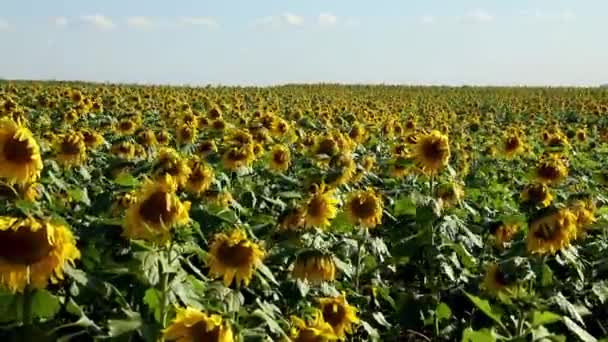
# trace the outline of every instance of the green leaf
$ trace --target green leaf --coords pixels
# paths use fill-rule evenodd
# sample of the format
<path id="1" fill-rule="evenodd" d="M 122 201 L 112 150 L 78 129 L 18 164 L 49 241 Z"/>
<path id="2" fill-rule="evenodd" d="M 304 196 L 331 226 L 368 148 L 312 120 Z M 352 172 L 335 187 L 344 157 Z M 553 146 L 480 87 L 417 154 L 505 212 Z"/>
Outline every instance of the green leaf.
<path id="1" fill-rule="evenodd" d="M 600 302 L 600 303 L 604 304 L 608 298 L 608 287 L 607 282 L 603 281 L 595 283 L 592 287 L 592 291 L 597 297 Z"/>
<path id="2" fill-rule="evenodd" d="M 126 173 L 123 173 L 114 179 L 114 182 L 119 185 L 126 187 L 137 187 L 140 185 L 140 181 L 131 175 Z"/>
<path id="3" fill-rule="evenodd" d="M 136 271 L 141 274 L 144 278 L 151 286 L 155 286 L 159 281 L 159 255 L 154 250 L 149 252 L 141 252 L 135 253 L 135 258 L 139 260 L 141 263 L 136 265 L 137 269 Z"/>
<path id="4" fill-rule="evenodd" d="M 18 296 L 10 293 L 4 292 L 0 292 L 0 323 L 5 323 L 18 320 L 20 311 L 20 301 Z"/>
<path id="5" fill-rule="evenodd" d="M 354 230 L 355 226 L 356 225 L 352 224 L 348 218 L 348 214 L 343 211 L 339 212 L 336 217 L 332 220 L 330 230 L 334 232 L 339 232 L 346 233 L 351 232 Z"/>
<path id="6" fill-rule="evenodd" d="M 399 199 L 395 201 L 393 208 L 393 216 L 416 216 L 416 205 L 411 197 L 407 196 Z"/>
<path id="7" fill-rule="evenodd" d="M 373 318 L 381 325 L 390 329 L 391 325 L 386 319 L 382 313 L 383 312 L 374 312 L 372 315 Z"/>
<path id="8" fill-rule="evenodd" d="M 154 318 L 159 322 L 161 321 L 161 314 L 160 310 L 161 306 L 161 292 L 154 288 L 149 288 L 145 293 L 143 300 L 153 314 Z"/>
<path id="9" fill-rule="evenodd" d="M 273 284 L 275 285 L 279 285 L 278 281 L 277 281 L 272 272 L 265 264 L 261 263 L 262 264 L 258 265 L 258 271 L 269 281 Z"/>
<path id="10" fill-rule="evenodd" d="M 584 325 L 584 322 L 580 313 L 579 314 L 579 309 L 571 303 L 565 298 L 561 292 L 560 292 L 552 298 L 554 301 L 560 308 L 562 310 L 579 323 Z"/>
<path id="11" fill-rule="evenodd" d="M 492 307 L 488 301 L 468 293 L 468 292 L 464 291 L 467 297 L 487 316 L 496 322 L 502 325 L 501 319 L 502 313 L 498 308 Z"/>
<path id="12" fill-rule="evenodd" d="M 451 318 L 452 316 L 452 312 L 449 306 L 445 303 L 441 302 L 442 303 L 439 303 L 435 310 L 435 317 L 437 321 L 447 320 Z"/>
<path id="13" fill-rule="evenodd" d="M 562 320 L 562 316 L 552 312 L 548 311 L 534 311 L 532 319 L 532 326 L 535 327 L 542 325 L 549 324 Z"/>
<path id="14" fill-rule="evenodd" d="M 549 266 L 545 264 L 544 263 L 542 270 L 541 280 L 541 284 L 543 287 L 547 287 L 552 285 L 553 283 L 553 272 Z"/>
<path id="15" fill-rule="evenodd" d="M 567 317 L 563 317 L 563 322 L 569 330 L 573 333 L 584 342 L 597 342 L 597 339 L 590 334 L 576 323 L 569 318 Z"/>
<path id="16" fill-rule="evenodd" d="M 477 259 L 463 246 L 459 243 L 454 243 L 456 244 L 451 244 L 451 245 L 454 249 L 459 257 L 459 258 L 462 263 L 467 269 L 471 269 L 475 267 L 477 264 Z"/>
<path id="17" fill-rule="evenodd" d="M 67 190 L 68 195 L 78 202 L 82 203 L 90 207 L 91 203 L 91 202 L 88 196 L 88 193 L 86 189 L 78 188 L 74 188 Z"/>
<path id="18" fill-rule="evenodd" d="M 378 331 L 366 321 L 361 320 L 360 322 L 362 326 L 368 335 L 371 341 L 379 341 L 380 339 L 380 335 Z"/>
<path id="19" fill-rule="evenodd" d="M 108 320 L 108 327 L 109 331 L 108 333 L 108 337 L 115 337 L 120 336 L 127 333 L 135 331 L 142 327 L 143 322 L 139 313 L 124 310 L 128 317 L 127 319 L 113 320 Z"/>
<path id="20" fill-rule="evenodd" d="M 463 331 L 461 342 L 494 342 L 497 340 L 495 335 L 493 331 L 487 329 L 483 329 L 478 331 L 476 331 L 469 327 Z"/>
<path id="21" fill-rule="evenodd" d="M 46 319 L 54 317 L 60 309 L 60 303 L 58 298 L 46 290 L 42 289 L 38 289 L 33 295 L 32 302 L 32 313 L 33 317 L 43 318 Z"/>

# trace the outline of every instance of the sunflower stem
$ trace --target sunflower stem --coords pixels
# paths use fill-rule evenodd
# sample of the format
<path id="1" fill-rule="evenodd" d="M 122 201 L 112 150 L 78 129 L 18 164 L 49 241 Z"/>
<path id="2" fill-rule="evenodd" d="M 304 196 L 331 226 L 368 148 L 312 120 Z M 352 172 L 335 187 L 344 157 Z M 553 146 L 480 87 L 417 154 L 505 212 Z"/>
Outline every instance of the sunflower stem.
<path id="1" fill-rule="evenodd" d="M 161 295 L 160 308 L 159 308 L 161 324 L 163 329 L 166 327 L 167 323 L 168 310 L 167 310 L 169 274 L 163 265 L 162 260 L 159 260 L 159 274 L 160 286 L 159 290 Z M 171 241 L 166 251 L 166 257 L 167 267 L 172 263 L 171 259 L 170 261 L 172 249 L 172 244 Z"/>
<path id="2" fill-rule="evenodd" d="M 362 259 L 362 252 L 364 243 L 368 233 L 367 229 L 363 228 L 360 229 L 363 229 L 363 233 L 361 234 L 357 240 L 357 258 L 355 272 L 355 288 L 357 292 L 359 292 L 360 282 L 361 263 Z"/>
<path id="3" fill-rule="evenodd" d="M 24 290 L 22 297 L 22 322 L 24 326 L 31 326 L 33 323 L 32 307 L 33 301 L 33 296 L 34 290 L 28 285 Z"/>
<path id="4" fill-rule="evenodd" d="M 434 189 L 435 185 L 435 173 L 433 172 L 431 172 L 429 183 L 430 192 L 429 196 L 432 197 L 434 197 L 435 193 Z"/>

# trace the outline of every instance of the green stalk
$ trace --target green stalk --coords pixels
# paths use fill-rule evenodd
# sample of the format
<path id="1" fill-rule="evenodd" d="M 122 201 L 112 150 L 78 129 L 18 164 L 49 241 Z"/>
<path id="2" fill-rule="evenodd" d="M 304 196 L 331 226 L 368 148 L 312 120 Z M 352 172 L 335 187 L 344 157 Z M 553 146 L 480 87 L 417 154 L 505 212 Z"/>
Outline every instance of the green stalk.
<path id="1" fill-rule="evenodd" d="M 31 326 L 33 323 L 32 307 L 33 301 L 33 289 L 28 285 L 24 290 L 22 297 L 22 322 L 24 326 Z"/>

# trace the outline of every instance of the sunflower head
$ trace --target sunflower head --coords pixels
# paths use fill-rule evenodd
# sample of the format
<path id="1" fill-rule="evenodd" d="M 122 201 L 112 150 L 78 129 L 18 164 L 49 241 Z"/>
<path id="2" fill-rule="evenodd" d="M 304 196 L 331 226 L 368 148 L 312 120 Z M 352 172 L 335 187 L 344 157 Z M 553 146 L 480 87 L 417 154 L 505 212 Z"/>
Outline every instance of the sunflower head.
<path id="1" fill-rule="evenodd" d="M 200 194 L 208 190 L 215 178 L 215 175 L 212 167 L 200 161 L 196 161 L 192 163 L 191 169 L 192 171 L 189 176 L 186 186 L 186 190 L 194 194 Z"/>
<path id="2" fill-rule="evenodd" d="M 176 317 L 171 323 L 163 332 L 163 339 L 167 341 L 188 341 L 223 342 L 234 342 L 234 337 L 231 327 L 223 320 L 221 316 L 214 314 L 207 314 L 190 307 L 185 308 L 178 308 Z"/>
<path id="3" fill-rule="evenodd" d="M 283 230 L 293 231 L 297 231 L 305 227 L 306 212 L 303 207 L 300 207 L 289 210 L 285 213 L 279 218 L 279 227 Z"/>
<path id="4" fill-rule="evenodd" d="M 579 236 L 585 234 L 585 229 L 590 225 L 597 221 L 597 219 L 595 216 L 595 211 L 596 207 L 592 200 L 587 199 L 585 200 L 581 199 L 576 201 L 569 206 L 570 211 L 575 215 Z"/>
<path id="5" fill-rule="evenodd" d="M 542 183 L 532 184 L 526 186 L 523 191 L 521 195 L 522 203 L 527 206 L 538 207 L 543 208 L 549 206 L 553 199 L 553 195 L 552 195 L 548 186 Z"/>
<path id="6" fill-rule="evenodd" d="M 381 197 L 377 195 L 375 191 L 370 189 L 355 192 L 349 196 L 345 206 L 348 218 L 353 224 L 359 225 L 365 228 L 373 228 L 382 222 L 383 204 Z"/>
<path id="7" fill-rule="evenodd" d="M 334 138 L 330 136 L 321 136 L 316 139 L 316 142 L 314 148 L 314 154 L 317 155 L 333 156 L 339 152 L 339 148 L 338 144 Z"/>
<path id="8" fill-rule="evenodd" d="M 504 148 L 503 150 L 506 157 L 509 158 L 521 153 L 524 149 L 524 144 L 522 140 L 518 134 L 514 134 L 507 136 L 507 137 L 504 142 Z"/>
<path id="9" fill-rule="evenodd" d="M 80 257 L 80 253 L 76 247 L 74 238 L 70 230 L 65 225 L 37 219 L 30 217 L 26 218 L 0 217 L 0 286 L 14 293 L 21 292 L 28 286 L 36 288 L 45 288 L 49 282 L 56 283 L 63 279 L 63 270 L 65 265 L 72 262 Z"/>
<path id="10" fill-rule="evenodd" d="M 176 133 L 178 145 L 179 144 L 193 144 L 197 136 L 197 128 L 194 126 L 186 124 L 181 124 L 177 129 L 177 135 Z"/>
<path id="11" fill-rule="evenodd" d="M 568 171 L 567 167 L 563 161 L 557 157 L 551 156 L 542 159 L 539 163 L 536 170 L 536 178 L 539 182 L 549 184 L 554 184 L 558 183 L 562 180 L 568 175 Z"/>
<path id="12" fill-rule="evenodd" d="M 40 149 L 32 134 L 27 128 L 23 127 L 11 120 L 7 119 L 0 119 L 0 178 L 6 179 L 9 184 L 23 184 L 33 182 L 39 178 L 43 165 L 40 153 Z"/>
<path id="13" fill-rule="evenodd" d="M 339 201 L 334 195 L 333 190 L 328 190 L 324 184 L 315 187 L 305 206 L 305 223 L 306 227 L 313 227 L 324 228 L 330 226 L 330 220 L 336 217 L 337 213 L 337 205 Z"/>
<path id="14" fill-rule="evenodd" d="M 534 254 L 554 254 L 558 251 L 570 245 L 571 240 L 577 237 L 577 218 L 570 210 L 565 208 L 561 209 L 549 208 L 538 213 L 529 222 L 529 230 L 527 240 L 528 251 Z"/>
<path id="15" fill-rule="evenodd" d="M 86 159 L 86 145 L 83 136 L 79 133 L 67 133 L 62 136 L 57 143 L 56 148 L 56 159 L 62 164 L 68 166 L 75 166 L 82 165 Z"/>
<path id="16" fill-rule="evenodd" d="M 342 339 L 345 339 L 347 334 L 353 333 L 352 327 L 360 322 L 357 316 L 357 308 L 351 305 L 347 301 L 343 293 L 341 296 L 330 298 L 323 298 L 319 299 L 320 309 L 322 313 L 324 321 L 330 324 L 336 336 Z"/>
<path id="17" fill-rule="evenodd" d="M 130 142 L 125 140 L 126 141 L 117 141 L 112 144 L 111 150 L 112 154 L 113 154 L 120 158 L 127 160 L 133 159 L 135 156 L 135 146 L 134 144 Z"/>
<path id="18" fill-rule="evenodd" d="M 158 143 L 157 142 L 156 136 L 154 131 L 150 129 L 145 129 L 140 132 L 137 136 L 137 141 L 141 144 L 145 146 L 154 146 Z"/>
<path id="19" fill-rule="evenodd" d="M 491 232 L 494 238 L 495 243 L 496 247 L 500 248 L 504 248 L 506 244 L 510 242 L 513 238 L 520 230 L 520 224 L 513 222 L 505 222 L 500 221 L 492 223 L 491 227 Z"/>
<path id="20" fill-rule="evenodd" d="M 123 236 L 130 239 L 139 239 L 162 243 L 168 240 L 170 236 L 170 231 L 174 226 L 186 224 L 189 220 L 189 216 L 190 202 L 181 202 L 175 192 L 178 186 L 171 176 L 165 175 L 154 181 L 148 179 L 136 195 L 137 200 L 128 207 L 123 227 Z"/>
<path id="21" fill-rule="evenodd" d="M 237 146 L 231 147 L 225 152 L 222 158 L 222 163 L 225 169 L 232 171 L 235 171 L 242 168 L 247 167 L 251 165 L 255 159 L 255 154 L 252 143 L 238 147 Z"/>
<path id="22" fill-rule="evenodd" d="M 215 278 L 223 277 L 224 286 L 230 286 L 234 280 L 238 286 L 242 283 L 247 286 L 252 278 L 255 271 L 261 263 L 265 253 L 259 245 L 253 242 L 248 239 L 244 230 L 240 229 L 234 229 L 230 234 L 222 233 L 216 234 L 210 248 L 210 256 L 209 261 L 210 271 L 210 275 Z"/>
<path id="23" fill-rule="evenodd" d="M 91 129 L 85 129 L 81 131 L 82 138 L 87 148 L 92 149 L 94 149 L 100 146 L 104 141 L 104 139 L 102 135 Z"/>
<path id="24" fill-rule="evenodd" d="M 326 342 L 338 340 L 333 328 L 329 323 L 324 321 L 322 312 L 315 310 L 311 319 L 305 320 L 295 316 L 290 317 L 293 323 L 291 331 L 291 341 L 296 342 Z"/>
<path id="25" fill-rule="evenodd" d="M 270 152 L 270 157 L 269 166 L 271 170 L 279 172 L 283 172 L 287 170 L 291 162 L 291 154 L 289 149 L 284 145 L 275 145 Z"/>
<path id="26" fill-rule="evenodd" d="M 445 207 L 451 207 L 461 202 L 464 196 L 464 190 L 462 186 L 458 183 L 454 182 L 444 183 L 439 185 L 437 189 L 437 193 L 436 194 L 439 199 L 441 199 L 442 203 Z"/>
<path id="27" fill-rule="evenodd" d="M 291 274 L 294 278 L 308 281 L 314 284 L 321 283 L 325 281 L 331 281 L 335 280 L 336 274 L 336 269 L 334 260 L 332 254 L 322 252 L 315 250 L 307 250 L 300 253 L 297 257 Z"/>
<path id="28" fill-rule="evenodd" d="M 158 155 L 153 169 L 156 176 L 170 175 L 177 183 L 181 187 L 185 186 L 191 173 L 191 170 L 186 159 L 182 157 L 182 155 L 173 149 L 169 148 L 162 148 Z"/>
<path id="29" fill-rule="evenodd" d="M 429 133 L 424 133 L 419 136 L 415 144 L 412 156 L 420 168 L 427 173 L 435 173 L 447 165 L 450 157 L 450 149 L 448 141 L 448 137 L 439 131 L 434 130 Z"/>
<path id="30" fill-rule="evenodd" d="M 508 292 L 514 287 L 515 283 L 510 275 L 508 275 L 497 263 L 492 263 L 487 267 L 486 274 L 483 281 L 482 287 L 488 292 L 496 294 L 500 292 Z"/>
<path id="31" fill-rule="evenodd" d="M 198 144 L 196 149 L 198 153 L 202 156 L 206 156 L 213 153 L 217 152 L 217 147 L 215 141 L 211 140 L 206 140 L 202 141 Z"/>
<path id="32" fill-rule="evenodd" d="M 171 134 L 167 131 L 165 130 L 161 130 L 156 133 L 156 140 L 158 143 L 159 144 L 164 146 L 169 144 L 172 138 Z"/>

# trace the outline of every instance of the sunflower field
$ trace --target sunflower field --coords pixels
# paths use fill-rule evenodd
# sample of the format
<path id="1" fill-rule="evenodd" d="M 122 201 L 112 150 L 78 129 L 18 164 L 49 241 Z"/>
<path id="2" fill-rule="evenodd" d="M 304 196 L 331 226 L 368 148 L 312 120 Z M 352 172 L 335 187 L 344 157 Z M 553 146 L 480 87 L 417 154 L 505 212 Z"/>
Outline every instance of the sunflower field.
<path id="1" fill-rule="evenodd" d="M 262 88 L 138 86 L 56 82 L 1 82 L 0 95 L 0 341 L 300 341 L 452 341 L 475 342 L 510 341 L 600 341 L 608 336 L 608 169 L 608 89 L 510 88 L 301 85 Z"/>

